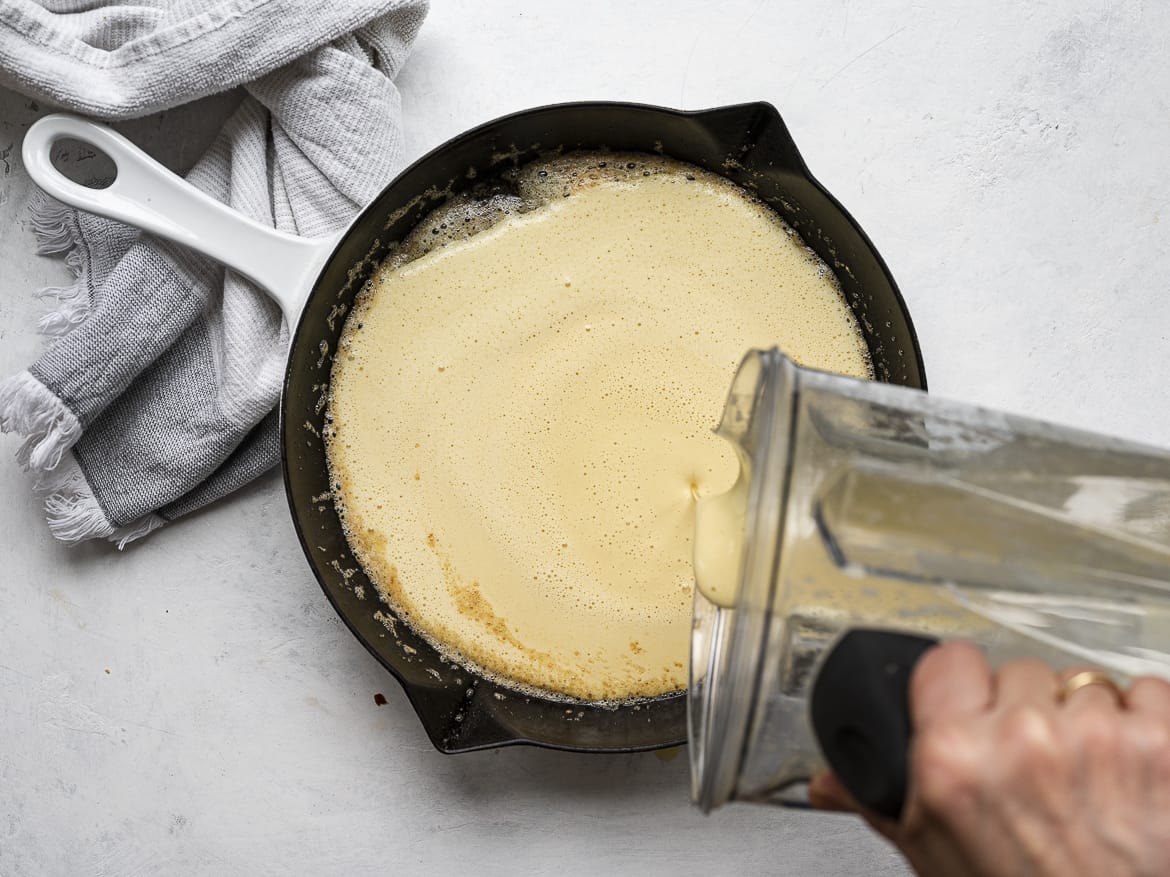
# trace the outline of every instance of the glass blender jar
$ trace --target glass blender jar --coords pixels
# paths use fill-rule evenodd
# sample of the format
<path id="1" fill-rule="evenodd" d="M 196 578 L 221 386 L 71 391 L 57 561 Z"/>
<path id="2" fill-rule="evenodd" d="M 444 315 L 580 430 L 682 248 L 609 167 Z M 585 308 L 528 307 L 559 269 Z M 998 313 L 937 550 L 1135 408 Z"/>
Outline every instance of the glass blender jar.
<path id="1" fill-rule="evenodd" d="M 964 638 L 982 645 L 994 665 L 1016 657 L 1040 657 L 1055 668 L 1084 663 L 1105 668 L 1122 680 L 1142 673 L 1170 677 L 1170 452 L 943 400 L 912 389 L 801 369 L 774 349 L 748 353 L 737 373 L 717 432 L 735 446 L 745 472 L 732 492 L 700 501 L 696 532 L 696 578 L 688 708 L 693 799 L 705 812 L 733 799 L 805 805 L 809 778 L 831 767 L 858 799 L 894 816 L 900 810 L 908 739 L 905 687 L 916 656 L 940 638 Z M 860 630 L 878 637 L 852 668 L 828 678 L 832 655 Z M 891 727 L 902 752 L 889 749 Z M 820 727 L 828 704 L 831 726 Z"/>

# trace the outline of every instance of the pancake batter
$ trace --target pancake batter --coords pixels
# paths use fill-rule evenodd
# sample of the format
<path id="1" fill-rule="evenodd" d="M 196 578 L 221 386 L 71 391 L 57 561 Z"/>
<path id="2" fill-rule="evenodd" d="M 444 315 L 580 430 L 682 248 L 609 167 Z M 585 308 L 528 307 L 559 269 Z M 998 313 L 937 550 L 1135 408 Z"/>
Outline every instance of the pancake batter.
<path id="1" fill-rule="evenodd" d="M 329 455 L 343 518 L 355 554 L 399 615 L 442 650 L 509 685 L 592 702 L 662 695 L 686 687 L 693 578 L 691 544 L 697 498 L 728 490 L 740 470 L 729 445 L 711 432 L 740 359 L 747 348 L 778 345 L 797 362 L 866 378 L 872 373 L 864 341 L 833 276 L 773 212 L 730 182 L 691 166 L 648 155 L 580 154 L 521 169 L 509 188 L 477 202 L 463 201 L 427 218 L 397 255 L 380 268 L 349 317 L 332 375 Z"/>

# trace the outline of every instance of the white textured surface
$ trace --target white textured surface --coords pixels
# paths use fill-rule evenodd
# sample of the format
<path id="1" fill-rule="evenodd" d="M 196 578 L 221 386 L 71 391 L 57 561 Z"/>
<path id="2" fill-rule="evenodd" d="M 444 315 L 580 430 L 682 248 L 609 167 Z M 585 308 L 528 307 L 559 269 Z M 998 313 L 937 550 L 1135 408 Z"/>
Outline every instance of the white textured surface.
<path id="1" fill-rule="evenodd" d="M 522 749 L 448 758 L 433 752 L 397 687 L 336 620 L 301 558 L 275 477 L 120 554 L 105 545 L 67 550 L 51 542 L 7 438 L 0 451 L 0 874 L 657 873 L 899 874 L 899 860 L 851 820 L 737 805 L 704 819 L 687 805 L 685 758 L 575 756 Z M 584 16 L 573 3 L 443 3 L 438 1 L 401 80 L 411 157 L 480 121 L 538 103 L 587 98 L 627 99 L 693 108 L 759 98 L 778 105 L 813 171 L 854 214 L 891 265 L 915 317 L 933 390 L 1170 446 L 1163 363 L 1170 355 L 1170 317 L 1163 302 L 1170 245 L 1170 173 L 1170 67 L 1165 63 L 1170 7 L 1155 3 L 1067 0 L 1058 4 L 872 2 L 611 4 Z M 18 96 L 0 92 L 0 373 L 17 370 L 37 351 L 35 289 L 65 279 L 63 264 L 34 256 L 25 208 L 30 186 L 18 159 L 21 133 L 39 113 Z M 190 163 L 232 100 L 224 98 L 123 126 L 123 131 L 173 165 Z"/>

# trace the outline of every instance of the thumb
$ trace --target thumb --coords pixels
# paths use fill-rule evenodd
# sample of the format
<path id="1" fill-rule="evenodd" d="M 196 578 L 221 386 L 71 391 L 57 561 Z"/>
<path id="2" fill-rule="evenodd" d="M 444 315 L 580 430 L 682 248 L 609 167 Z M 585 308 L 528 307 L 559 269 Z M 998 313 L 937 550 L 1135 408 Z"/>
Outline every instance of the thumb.
<path id="1" fill-rule="evenodd" d="M 810 804 L 816 809 L 831 811 L 860 813 L 861 809 L 834 774 L 826 772 L 815 776 L 809 781 L 808 792 Z"/>
<path id="2" fill-rule="evenodd" d="M 898 822 L 874 813 L 859 805 L 835 775 L 826 771 L 811 778 L 808 788 L 809 802 L 815 809 L 840 812 L 849 812 L 858 814 L 876 831 L 893 842 L 898 832 Z"/>

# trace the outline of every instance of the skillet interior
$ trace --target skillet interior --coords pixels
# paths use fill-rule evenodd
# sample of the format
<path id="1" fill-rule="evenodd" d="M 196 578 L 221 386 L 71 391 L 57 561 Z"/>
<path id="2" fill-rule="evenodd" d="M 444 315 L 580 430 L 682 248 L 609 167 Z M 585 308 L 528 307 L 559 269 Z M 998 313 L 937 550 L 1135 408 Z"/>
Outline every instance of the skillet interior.
<path id="1" fill-rule="evenodd" d="M 631 751 L 680 744 L 686 737 L 686 693 L 613 709 L 525 696 L 444 661 L 430 645 L 397 619 L 352 556 L 332 502 L 322 432 L 332 356 L 354 297 L 382 258 L 428 213 L 451 195 L 491 184 L 494 175 L 547 153 L 584 148 L 658 152 L 703 167 L 738 182 L 772 205 L 838 275 L 850 305 L 860 321 L 880 380 L 925 389 L 919 346 L 899 292 L 880 257 L 849 215 L 809 174 L 776 109 L 762 102 L 691 113 L 633 104 L 581 103 L 543 107 L 498 119 L 447 142 L 408 168 L 357 218 L 318 277 L 293 339 L 281 407 L 282 459 L 288 500 L 301 544 L 328 599 L 359 640 L 400 681 L 435 747 L 449 753 L 522 742 L 581 751 Z"/>

